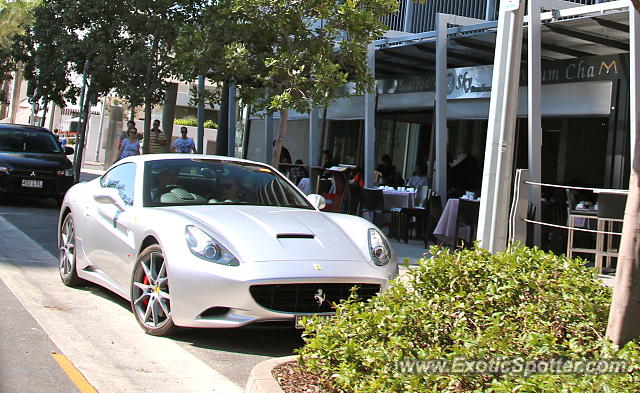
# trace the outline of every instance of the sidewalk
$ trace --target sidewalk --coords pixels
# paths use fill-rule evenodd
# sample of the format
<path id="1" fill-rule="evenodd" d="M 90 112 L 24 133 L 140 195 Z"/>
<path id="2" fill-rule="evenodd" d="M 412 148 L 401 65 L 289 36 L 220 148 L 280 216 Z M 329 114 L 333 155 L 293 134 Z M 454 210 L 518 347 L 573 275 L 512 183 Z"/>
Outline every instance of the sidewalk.
<path id="1" fill-rule="evenodd" d="M 92 174 L 99 175 L 103 174 L 106 171 L 102 162 L 88 161 L 84 161 L 81 168 L 81 171 L 84 172 Z"/>

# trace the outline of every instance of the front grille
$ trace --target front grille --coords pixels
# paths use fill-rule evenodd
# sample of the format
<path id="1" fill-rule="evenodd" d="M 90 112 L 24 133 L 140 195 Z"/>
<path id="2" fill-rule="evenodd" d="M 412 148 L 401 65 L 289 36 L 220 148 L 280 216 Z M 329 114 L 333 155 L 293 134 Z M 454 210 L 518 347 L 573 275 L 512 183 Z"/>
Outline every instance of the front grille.
<path id="1" fill-rule="evenodd" d="M 280 312 L 305 313 L 309 313 L 330 312 L 334 311 L 332 304 L 337 303 L 349 297 L 351 288 L 357 287 L 356 293 L 361 301 L 369 299 L 379 292 L 381 286 L 376 284 L 342 283 L 314 283 L 312 284 L 282 284 L 254 285 L 250 287 L 250 292 L 254 300 L 261 306 L 267 309 Z M 324 301 L 320 302 L 324 297 Z"/>

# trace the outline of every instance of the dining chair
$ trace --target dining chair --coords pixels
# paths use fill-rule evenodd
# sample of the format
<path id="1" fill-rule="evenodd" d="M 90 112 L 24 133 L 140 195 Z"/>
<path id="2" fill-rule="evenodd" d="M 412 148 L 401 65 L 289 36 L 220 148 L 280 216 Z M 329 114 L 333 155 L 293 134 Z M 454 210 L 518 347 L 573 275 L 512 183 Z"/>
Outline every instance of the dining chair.
<path id="1" fill-rule="evenodd" d="M 427 226 L 429 211 L 429 198 L 431 193 L 428 186 L 422 186 L 418 189 L 415 201 L 415 206 L 411 208 L 403 208 L 399 210 L 396 222 L 398 227 L 395 232 L 397 240 L 403 240 L 407 244 L 412 230 L 415 223 L 416 237 L 426 242 L 428 235 L 428 230 Z"/>
<path id="2" fill-rule="evenodd" d="M 426 237 L 425 244 L 425 248 L 427 248 L 429 241 L 435 240 L 433 233 L 442 215 L 443 209 L 440 195 L 436 194 L 432 194 L 428 201 L 428 212 L 425 237 Z"/>
<path id="3" fill-rule="evenodd" d="M 597 218 L 597 214 L 595 210 L 594 211 L 578 210 L 576 207 L 577 203 L 575 190 L 570 189 L 566 189 L 567 203 L 567 225 L 569 229 L 567 231 L 567 252 L 566 250 L 567 257 L 572 258 L 574 253 L 592 254 L 596 254 L 596 247 L 592 248 L 581 246 L 583 247 L 575 247 L 575 231 L 577 219 L 584 219 L 588 223 L 590 219 L 594 219 Z"/>
<path id="4" fill-rule="evenodd" d="M 349 183 L 348 188 L 348 201 L 347 214 L 359 215 L 360 207 L 360 201 L 362 192 L 362 188 L 358 185 L 360 184 Z"/>
<path id="5" fill-rule="evenodd" d="M 383 190 L 377 189 L 364 188 L 361 193 L 360 204 L 360 212 L 372 212 L 372 219 L 373 223 L 377 225 L 376 220 L 377 216 L 380 215 L 384 217 L 384 213 L 389 211 L 385 210 Z M 377 226 L 382 226 L 389 225 L 388 223 L 384 223 L 384 219 L 382 224 Z"/>
<path id="6" fill-rule="evenodd" d="M 463 199 L 459 199 L 458 210 L 456 220 L 456 226 L 454 236 L 454 247 L 458 247 L 459 240 L 463 240 L 463 244 L 460 244 L 460 248 L 470 247 L 476 239 L 476 235 L 479 216 L 479 211 L 480 203 Z M 459 234 L 461 229 L 465 229 L 468 228 L 468 234 L 461 238 Z"/>
<path id="7" fill-rule="evenodd" d="M 602 273 L 603 269 L 603 258 L 606 258 L 606 268 L 611 270 L 611 260 L 618 257 L 618 251 L 620 240 L 620 236 L 601 233 L 602 232 L 614 232 L 621 228 L 621 223 L 623 222 L 627 196 L 624 194 L 602 193 L 598 194 L 597 228 L 598 232 L 596 240 L 595 262 L 595 266 L 598 273 Z"/>

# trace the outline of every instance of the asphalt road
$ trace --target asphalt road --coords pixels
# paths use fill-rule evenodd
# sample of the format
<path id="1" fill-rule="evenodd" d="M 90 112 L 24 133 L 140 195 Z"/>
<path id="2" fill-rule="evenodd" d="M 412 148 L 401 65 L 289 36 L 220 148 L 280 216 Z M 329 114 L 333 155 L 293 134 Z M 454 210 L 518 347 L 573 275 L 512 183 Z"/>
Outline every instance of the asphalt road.
<path id="1" fill-rule="evenodd" d="M 0 366 L 12 374 L 11 378 L 2 380 L 14 385 L 7 389 L 0 383 L 0 391 L 22 392 L 26 384 L 38 382 L 38 375 L 20 379 L 14 366 L 26 363 L 31 355 L 8 362 L 4 355 L 14 356 L 14 352 L 33 351 L 40 358 L 36 363 L 51 372 L 41 374 L 58 381 L 62 387 L 67 382 L 55 363 L 45 360 L 51 351 L 62 351 L 99 392 L 205 392 L 242 392 L 252 367 L 259 362 L 274 357 L 290 355 L 303 344 L 299 331 L 291 329 L 248 328 L 240 329 L 189 329 L 173 339 L 152 337 L 144 334 L 137 324 L 126 301 L 97 286 L 91 285 L 76 289 L 67 288 L 61 284 L 57 271 L 57 249 L 56 230 L 58 209 L 53 200 L 19 199 L 0 200 L 0 278 L 4 283 L 0 288 L 0 300 L 5 306 L 0 311 L 8 310 L 12 318 L 4 318 L 0 328 L 17 332 L 1 339 L 2 346 L 25 337 L 22 347 L 1 348 Z M 51 386 L 49 380 L 42 379 L 43 386 Z M 39 332 L 39 339 L 28 339 Z M 59 391 L 72 392 L 67 387 Z"/>

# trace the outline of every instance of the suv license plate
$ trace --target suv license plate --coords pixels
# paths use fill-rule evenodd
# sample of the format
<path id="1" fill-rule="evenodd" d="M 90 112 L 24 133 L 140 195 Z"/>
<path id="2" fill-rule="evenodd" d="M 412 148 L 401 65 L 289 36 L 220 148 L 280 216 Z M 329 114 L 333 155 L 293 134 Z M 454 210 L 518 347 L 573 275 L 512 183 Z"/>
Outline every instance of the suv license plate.
<path id="1" fill-rule="evenodd" d="M 22 180 L 22 187 L 29 188 L 42 188 L 43 186 L 43 181 L 39 180 L 32 180 L 24 179 L 26 180 Z"/>
<path id="2" fill-rule="evenodd" d="M 332 313 L 330 314 L 303 314 L 295 315 L 295 328 L 298 329 L 303 329 L 304 327 L 301 323 L 301 319 L 304 317 L 315 317 L 323 319 L 328 320 L 336 316 Z"/>

